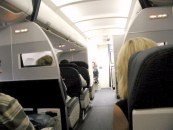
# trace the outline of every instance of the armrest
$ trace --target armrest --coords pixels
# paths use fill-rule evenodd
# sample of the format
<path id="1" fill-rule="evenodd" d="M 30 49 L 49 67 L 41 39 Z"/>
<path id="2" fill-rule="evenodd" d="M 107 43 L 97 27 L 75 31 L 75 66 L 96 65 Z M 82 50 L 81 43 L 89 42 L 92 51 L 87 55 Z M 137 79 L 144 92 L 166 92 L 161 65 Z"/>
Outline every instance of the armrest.
<path id="1" fill-rule="evenodd" d="M 70 116 L 70 114 L 75 106 L 76 106 L 77 103 L 79 103 L 79 99 L 76 97 L 74 97 L 70 99 L 67 103 L 68 116 L 69 114 Z"/>
<path id="2" fill-rule="evenodd" d="M 81 90 L 81 95 L 83 95 L 88 94 L 86 93 L 90 90 L 88 88 L 84 88 L 82 92 Z"/>
<path id="3" fill-rule="evenodd" d="M 87 94 L 89 93 L 89 89 L 87 88 L 86 88 L 81 92 L 80 97 L 80 99 L 84 99 Z"/>

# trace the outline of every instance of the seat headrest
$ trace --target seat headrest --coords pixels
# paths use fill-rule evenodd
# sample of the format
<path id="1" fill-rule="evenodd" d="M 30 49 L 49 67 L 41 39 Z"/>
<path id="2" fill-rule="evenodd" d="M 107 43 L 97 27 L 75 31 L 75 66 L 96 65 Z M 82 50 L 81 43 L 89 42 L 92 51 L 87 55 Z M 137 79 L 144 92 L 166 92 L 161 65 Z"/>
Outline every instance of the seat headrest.
<path id="1" fill-rule="evenodd" d="M 82 61 L 72 61 L 69 63 L 75 63 L 77 66 L 86 68 L 87 70 L 88 68 L 88 64 L 86 62 Z"/>
<path id="2" fill-rule="evenodd" d="M 129 124 L 130 130 L 132 129 L 132 113 L 133 109 L 157 108 L 164 107 L 173 107 L 173 54 L 173 45 L 165 45 L 167 46 L 162 46 L 149 49 L 137 53 L 131 57 L 129 61 L 128 76 L 128 100 L 129 120 Z"/>
<path id="3" fill-rule="evenodd" d="M 60 67 L 71 67 L 76 69 L 77 70 L 78 70 L 78 66 L 76 64 L 72 63 L 65 63 L 63 64 L 59 64 Z"/>
<path id="4" fill-rule="evenodd" d="M 63 60 L 62 61 L 61 59 L 60 64 L 64 64 L 69 63 L 69 61 L 65 59 Z"/>

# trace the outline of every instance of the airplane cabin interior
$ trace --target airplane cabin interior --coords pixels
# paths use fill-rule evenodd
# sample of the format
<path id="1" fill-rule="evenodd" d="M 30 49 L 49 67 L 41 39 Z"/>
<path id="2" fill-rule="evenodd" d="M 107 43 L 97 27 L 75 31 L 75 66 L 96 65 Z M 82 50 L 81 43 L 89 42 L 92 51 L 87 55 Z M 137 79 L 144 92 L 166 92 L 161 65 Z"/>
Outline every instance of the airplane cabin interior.
<path id="1" fill-rule="evenodd" d="M 1 0 L 0 5 L 0 93 L 4 93 L 17 99 L 36 130 L 112 130 L 113 110 L 116 102 L 121 100 L 118 93 L 118 85 L 116 75 L 117 70 L 116 63 L 118 53 L 122 45 L 128 40 L 134 37 L 145 37 L 157 42 L 157 47 L 148 51 L 140 52 L 133 56 L 129 62 L 129 77 L 128 81 L 129 89 L 128 108 L 129 130 L 150 130 L 157 129 L 164 130 L 173 129 L 172 121 L 173 117 L 173 100 L 171 95 L 173 94 L 172 84 L 173 70 L 172 62 L 173 48 L 173 0 L 62 0 Z M 0 130 L 12 130 L 7 127 L 0 120 Z"/>

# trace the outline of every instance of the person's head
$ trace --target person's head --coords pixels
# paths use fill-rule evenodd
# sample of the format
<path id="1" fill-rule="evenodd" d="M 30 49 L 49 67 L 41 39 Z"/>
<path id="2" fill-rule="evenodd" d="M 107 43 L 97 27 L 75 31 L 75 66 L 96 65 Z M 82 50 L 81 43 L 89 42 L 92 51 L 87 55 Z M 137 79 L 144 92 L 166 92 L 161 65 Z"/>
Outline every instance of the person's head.
<path id="1" fill-rule="evenodd" d="M 93 68 L 96 67 L 97 67 L 96 61 L 95 63 L 93 60 L 92 64 Z"/>
<path id="2" fill-rule="evenodd" d="M 156 42 L 153 41 L 147 38 L 141 37 L 137 37 L 130 39 L 127 41 L 125 43 L 121 48 L 118 54 L 116 64 L 117 74 L 116 72 L 118 84 L 118 93 L 119 95 L 122 99 L 127 98 L 128 94 L 127 88 L 128 82 L 128 63 L 130 56 L 132 56 L 134 53 L 156 46 Z"/>
<path id="3" fill-rule="evenodd" d="M 62 61 L 61 59 L 60 64 L 64 64 L 69 63 L 69 61 L 65 59 L 63 60 Z"/>
<path id="4" fill-rule="evenodd" d="M 53 59 L 50 55 L 46 55 L 40 58 L 36 61 L 36 64 L 40 66 L 52 65 Z"/>

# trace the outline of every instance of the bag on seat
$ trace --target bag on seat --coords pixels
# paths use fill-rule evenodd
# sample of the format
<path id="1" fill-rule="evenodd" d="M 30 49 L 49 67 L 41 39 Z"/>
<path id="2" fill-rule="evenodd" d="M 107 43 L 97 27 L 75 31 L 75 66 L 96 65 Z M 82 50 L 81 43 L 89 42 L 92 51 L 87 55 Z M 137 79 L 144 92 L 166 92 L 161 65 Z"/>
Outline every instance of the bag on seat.
<path id="1" fill-rule="evenodd" d="M 40 130 L 44 128 L 48 128 L 48 127 L 52 129 L 50 130 L 58 130 L 57 121 L 58 123 L 58 118 L 55 116 L 53 116 L 53 117 L 47 114 L 32 114 L 28 115 L 28 116 L 30 120 L 33 124 L 36 129 L 36 130 Z"/>

